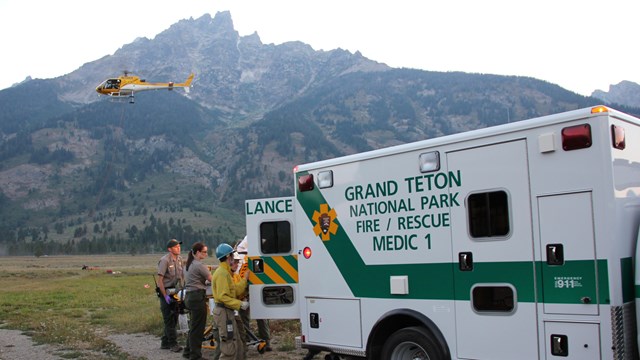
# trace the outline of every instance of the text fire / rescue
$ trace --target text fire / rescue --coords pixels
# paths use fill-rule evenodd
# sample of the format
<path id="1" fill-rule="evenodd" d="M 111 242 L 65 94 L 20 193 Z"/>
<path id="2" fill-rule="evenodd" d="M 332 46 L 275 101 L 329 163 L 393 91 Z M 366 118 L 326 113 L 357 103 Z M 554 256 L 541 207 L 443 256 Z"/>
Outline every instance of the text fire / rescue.
<path id="1" fill-rule="evenodd" d="M 349 216 L 354 219 L 366 217 L 366 219 L 356 219 L 355 225 L 357 233 L 373 233 L 372 243 L 373 251 L 418 250 L 419 239 L 426 239 L 426 248 L 431 249 L 431 233 L 420 236 L 414 233 L 405 233 L 412 230 L 425 231 L 450 226 L 450 217 L 449 208 L 460 206 L 459 199 L 459 193 L 450 191 L 451 188 L 460 187 L 462 183 L 461 172 L 457 171 L 440 172 L 405 178 L 400 182 L 393 180 L 364 185 L 357 185 L 346 187 L 344 195 L 346 200 L 350 202 L 357 202 L 349 206 Z M 383 215 L 391 215 L 388 219 Z M 402 193 L 407 195 L 399 198 Z M 386 220 L 381 222 L 382 217 Z"/>

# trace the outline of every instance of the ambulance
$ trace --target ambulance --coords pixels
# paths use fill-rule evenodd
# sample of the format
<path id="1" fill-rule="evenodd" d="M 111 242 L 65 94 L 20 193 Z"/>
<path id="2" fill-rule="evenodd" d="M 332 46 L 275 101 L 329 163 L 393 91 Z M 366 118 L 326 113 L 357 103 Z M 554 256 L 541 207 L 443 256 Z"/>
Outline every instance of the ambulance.
<path id="1" fill-rule="evenodd" d="M 496 360 L 549 359 L 638 359 L 635 304 L 634 269 L 640 219 L 640 119 L 601 105 L 297 166 L 294 170 L 295 189 L 293 197 L 246 200 L 245 209 L 249 253 L 251 318 L 300 319 L 300 345 L 309 351 L 308 359 L 322 351 L 327 359 L 364 358 L 376 360 L 423 359 L 477 359 Z"/>

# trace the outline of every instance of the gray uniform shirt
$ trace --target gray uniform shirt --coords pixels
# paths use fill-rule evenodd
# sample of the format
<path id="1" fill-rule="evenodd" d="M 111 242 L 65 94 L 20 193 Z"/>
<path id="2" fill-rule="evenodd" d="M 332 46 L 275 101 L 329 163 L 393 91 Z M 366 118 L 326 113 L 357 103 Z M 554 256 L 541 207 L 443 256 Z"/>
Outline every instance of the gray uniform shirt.
<path id="1" fill-rule="evenodd" d="M 206 290 L 208 286 L 204 284 L 208 278 L 210 273 L 206 265 L 195 258 L 190 265 L 188 270 L 186 270 L 186 265 L 185 263 L 184 277 L 186 282 L 185 287 L 186 291 L 201 290 Z"/>
<path id="2" fill-rule="evenodd" d="M 183 280 L 183 262 L 181 257 L 179 255 L 175 260 L 172 255 L 173 254 L 168 253 L 159 260 L 158 265 L 157 274 L 163 276 L 163 284 L 165 288 L 170 288 L 178 286 L 179 280 Z"/>

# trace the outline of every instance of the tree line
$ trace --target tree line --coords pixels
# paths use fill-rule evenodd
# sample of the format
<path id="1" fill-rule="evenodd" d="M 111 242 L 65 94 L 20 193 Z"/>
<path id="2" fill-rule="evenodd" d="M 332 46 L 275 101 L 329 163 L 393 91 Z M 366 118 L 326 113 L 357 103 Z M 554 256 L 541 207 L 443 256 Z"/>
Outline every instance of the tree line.
<path id="1" fill-rule="evenodd" d="M 215 248 L 221 242 L 232 243 L 239 238 L 240 234 L 235 234 L 229 226 L 225 225 L 214 228 L 196 230 L 184 220 L 180 221 L 164 221 L 151 217 L 150 221 L 143 228 L 135 225 L 128 226 L 124 234 L 120 233 L 110 234 L 106 231 L 101 231 L 101 226 L 96 224 L 93 228 L 93 233 L 86 225 L 76 227 L 72 237 L 64 241 L 55 241 L 48 238 L 48 230 L 32 229 L 22 229 L 5 233 L 3 237 L 3 244 L 0 244 L 0 254 L 12 256 L 33 255 L 37 256 L 50 255 L 118 254 L 140 254 L 166 251 L 165 247 L 168 240 L 174 238 L 183 241 L 184 248 L 190 248 L 194 242 L 203 242 L 211 248 Z M 58 231 L 57 226 L 53 226 Z"/>

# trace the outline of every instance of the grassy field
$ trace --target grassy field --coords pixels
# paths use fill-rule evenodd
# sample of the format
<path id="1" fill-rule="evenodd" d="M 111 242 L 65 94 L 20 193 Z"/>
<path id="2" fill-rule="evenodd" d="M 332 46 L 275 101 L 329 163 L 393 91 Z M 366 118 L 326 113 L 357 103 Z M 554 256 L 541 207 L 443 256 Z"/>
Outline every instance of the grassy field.
<path id="1" fill-rule="evenodd" d="M 162 323 L 153 278 L 157 261 L 162 255 L 77 256 L 21 257 L 0 257 L 0 287 L 3 293 L 0 297 L 0 323 L 6 328 L 23 330 L 37 342 L 56 344 L 69 349 L 77 349 L 81 358 L 82 351 L 97 351 L 110 358 L 130 358 L 102 336 L 107 333 L 146 333 L 161 335 Z M 272 331 L 286 337 L 280 341 L 283 351 L 293 347 L 295 334 L 299 331 L 299 322 L 277 322 L 272 322 Z M 92 270 L 82 270 L 83 265 L 89 266 Z M 205 263 L 213 263 L 208 258 Z"/>

